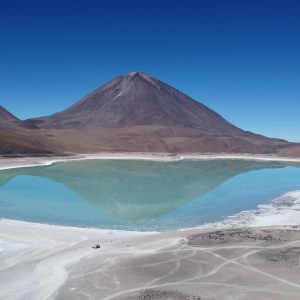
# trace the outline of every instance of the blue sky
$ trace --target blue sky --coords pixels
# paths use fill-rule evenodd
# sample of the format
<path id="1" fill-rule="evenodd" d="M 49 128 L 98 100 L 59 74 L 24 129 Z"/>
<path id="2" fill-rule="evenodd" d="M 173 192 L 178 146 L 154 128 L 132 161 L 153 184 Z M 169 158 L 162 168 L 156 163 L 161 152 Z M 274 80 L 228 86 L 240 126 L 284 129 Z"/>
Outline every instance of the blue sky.
<path id="1" fill-rule="evenodd" d="M 181 1 L 157 0 L 149 1 L 114 1 L 110 4 L 103 1 L 13 1 L 0 2 L 0 104 L 19 117 L 24 118 L 46 115 L 64 109 L 92 90 L 119 75 L 134 71 L 144 71 L 172 85 L 215 110 L 239 127 L 269 136 L 280 137 L 300 142 L 300 2 L 296 0 L 225 1 L 203 0 L 193 1 L 189 0 Z"/>

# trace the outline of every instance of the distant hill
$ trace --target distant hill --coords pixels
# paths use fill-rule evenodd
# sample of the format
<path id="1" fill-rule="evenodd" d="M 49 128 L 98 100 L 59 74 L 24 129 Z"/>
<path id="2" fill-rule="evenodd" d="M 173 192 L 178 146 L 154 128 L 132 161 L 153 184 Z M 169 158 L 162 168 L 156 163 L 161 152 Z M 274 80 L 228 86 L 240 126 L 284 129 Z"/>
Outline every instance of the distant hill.
<path id="1" fill-rule="evenodd" d="M 133 152 L 202 153 L 266 153 L 276 153 L 282 149 L 293 145 L 285 140 L 269 138 L 246 131 L 240 129 L 206 106 L 196 101 L 174 88 L 142 72 L 132 72 L 125 76 L 120 76 L 94 91 L 67 109 L 50 116 L 21 121 L 17 119 L 2 108 L 0 115 L 0 120 L 10 124 L 14 124 L 16 132 L 21 132 L 24 143 L 29 136 L 39 143 L 38 149 L 51 153 L 91 153 L 107 151 L 116 152 Z M 5 140 L 0 136 L 3 145 Z M 12 152 L 19 150 L 15 148 Z"/>
<path id="2" fill-rule="evenodd" d="M 25 124 L 4 108 L 0 105 L 0 155 L 39 155 L 54 154 L 53 146 L 51 141 L 47 146 L 48 141 L 47 137 L 43 136 L 40 131 L 28 130 L 22 126 L 27 124 Z"/>
<path id="3" fill-rule="evenodd" d="M 16 121 L 20 120 L 19 119 L 9 112 L 2 106 L 0 104 L 0 121 L 12 122 Z"/>

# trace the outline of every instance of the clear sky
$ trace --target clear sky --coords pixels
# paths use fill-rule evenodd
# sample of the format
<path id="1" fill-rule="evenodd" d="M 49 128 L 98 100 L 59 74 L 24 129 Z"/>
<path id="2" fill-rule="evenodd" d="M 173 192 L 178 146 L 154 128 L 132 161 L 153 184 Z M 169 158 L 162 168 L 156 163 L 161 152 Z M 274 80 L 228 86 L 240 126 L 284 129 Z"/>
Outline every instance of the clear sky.
<path id="1" fill-rule="evenodd" d="M 92 90 L 119 75 L 134 71 L 143 71 L 172 85 L 215 110 L 239 127 L 269 136 L 280 137 L 300 142 L 300 0 L 241 0 L 237 1 L 193 0 L 111 1 L 57 1 L 15 1 L 0 1 L 0 104 L 22 119 L 26 118 L 51 114 L 67 107 Z"/>

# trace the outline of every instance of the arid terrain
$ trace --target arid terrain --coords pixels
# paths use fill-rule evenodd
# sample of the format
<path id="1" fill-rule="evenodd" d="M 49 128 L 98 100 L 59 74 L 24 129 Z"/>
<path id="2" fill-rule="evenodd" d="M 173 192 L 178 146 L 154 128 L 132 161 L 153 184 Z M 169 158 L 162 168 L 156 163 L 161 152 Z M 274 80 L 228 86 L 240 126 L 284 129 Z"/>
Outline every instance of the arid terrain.
<path id="1" fill-rule="evenodd" d="M 151 299 L 171 299 L 175 300 L 210 299 L 297 299 L 300 295 L 300 282 L 298 276 L 300 269 L 300 238 L 299 229 L 295 228 L 277 229 L 255 229 L 238 229 L 202 232 L 192 235 L 182 234 L 182 239 L 177 244 L 170 247 L 162 247 L 152 254 L 145 247 L 136 254 L 130 252 L 130 248 L 135 249 L 135 242 L 126 245 L 123 254 L 117 259 L 101 261 L 95 264 L 95 259 L 84 260 L 70 274 L 70 278 L 61 289 L 59 299 L 68 299 L 63 295 L 71 295 L 76 300 L 77 289 L 70 293 L 72 287 L 84 285 L 86 293 L 92 296 L 101 295 L 102 299 L 126 299 L 130 300 Z M 111 289 L 108 294 L 103 287 L 103 282 L 105 287 Z M 75 275 L 80 271 L 84 272 L 82 276 Z M 159 247 L 159 243 L 155 244 Z"/>
<path id="2" fill-rule="evenodd" d="M 233 125 L 211 109 L 174 88 L 142 72 L 133 72 L 124 76 L 120 76 L 92 92 L 69 108 L 54 115 L 26 120 L 20 120 L 0 106 L 0 155 L 44 155 L 86 153 L 117 152 L 148 152 L 171 153 L 235 153 L 278 154 L 284 156 L 299 156 L 300 146 L 281 139 L 269 138 L 243 130 Z"/>
<path id="3" fill-rule="evenodd" d="M 0 225 L 0 241 L 6 250 L 1 254 L 0 275 L 1 288 L 0 299 L 42 299 L 86 299 L 155 300 L 162 299 L 183 300 L 208 299 L 212 300 L 233 299 L 284 299 L 295 300 L 300 298 L 300 229 L 296 226 L 285 227 L 214 229 L 194 229 L 174 232 L 152 233 L 117 231 L 65 227 L 1 220 Z M 101 245 L 98 250 L 91 247 L 97 244 Z"/>

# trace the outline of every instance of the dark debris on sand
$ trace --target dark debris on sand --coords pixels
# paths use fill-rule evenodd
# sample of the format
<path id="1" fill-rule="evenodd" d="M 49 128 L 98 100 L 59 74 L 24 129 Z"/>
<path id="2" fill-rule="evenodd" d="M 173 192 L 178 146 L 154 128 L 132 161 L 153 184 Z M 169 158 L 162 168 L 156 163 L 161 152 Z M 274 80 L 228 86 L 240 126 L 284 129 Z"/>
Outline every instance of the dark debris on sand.
<path id="1" fill-rule="evenodd" d="M 247 228 L 243 229 L 239 228 L 238 229 L 218 230 L 207 232 L 200 233 L 192 235 L 188 237 L 188 244 L 192 246 L 198 246 L 210 244 L 215 243 L 223 243 L 235 241 L 244 242 L 254 241 L 258 241 L 273 242 L 271 241 L 280 242 L 287 242 L 289 239 L 287 234 L 292 233 L 293 229 L 284 229 L 285 234 L 281 235 L 274 235 L 273 230 L 265 229 L 251 229 Z"/>
<path id="2" fill-rule="evenodd" d="M 271 264 L 283 264 L 288 267 L 291 268 L 298 268 L 300 264 L 300 247 L 288 247 L 290 248 L 280 249 L 273 249 L 264 251 L 260 253 L 260 257 L 265 261 Z"/>
<path id="3" fill-rule="evenodd" d="M 210 299 L 198 296 L 188 295 L 182 293 L 177 291 L 168 291 L 164 290 L 148 289 L 150 290 L 145 290 L 141 292 L 139 296 L 135 299 L 140 300 L 214 300 L 210 298 Z"/>

